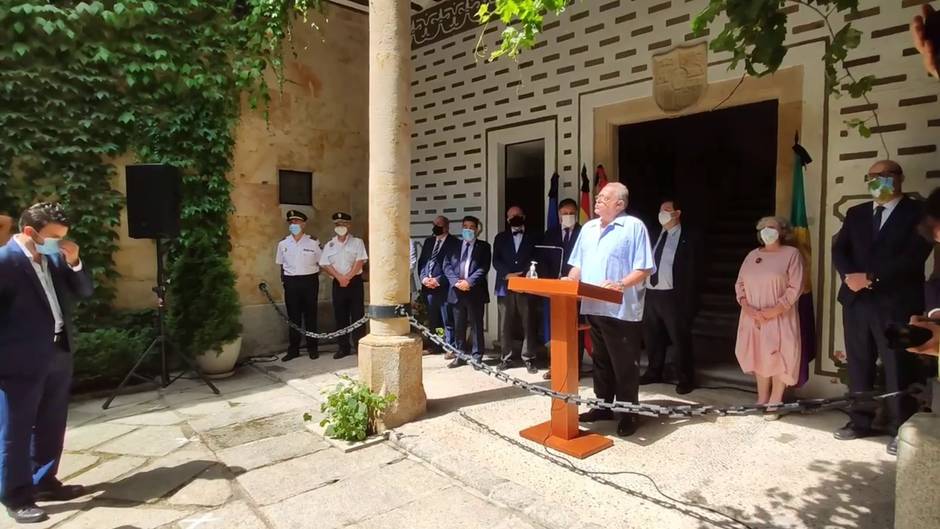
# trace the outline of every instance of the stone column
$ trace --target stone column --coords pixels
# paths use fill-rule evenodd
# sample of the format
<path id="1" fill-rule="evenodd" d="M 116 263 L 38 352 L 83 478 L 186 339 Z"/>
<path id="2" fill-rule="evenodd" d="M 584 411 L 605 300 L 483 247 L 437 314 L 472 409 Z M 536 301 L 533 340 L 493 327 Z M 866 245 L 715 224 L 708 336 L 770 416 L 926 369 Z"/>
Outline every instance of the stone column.
<path id="1" fill-rule="evenodd" d="M 409 109 L 410 91 L 410 3 L 397 0 L 370 0 L 369 5 L 369 201 L 370 305 L 394 305 L 410 302 L 409 242 L 410 194 L 411 118 Z M 380 428 L 392 428 L 425 414 L 426 402 L 422 379 L 422 339 L 409 334 L 410 327 L 405 317 L 370 322 L 370 334 L 360 341 L 359 366 L 361 380 L 376 392 L 395 394 L 399 398 L 385 415 Z"/>
<path id="2" fill-rule="evenodd" d="M 933 413 L 918 413 L 903 424 L 899 432 L 898 462 L 897 467 L 895 529 L 935 529 L 940 526 L 940 466 L 940 415 Z"/>

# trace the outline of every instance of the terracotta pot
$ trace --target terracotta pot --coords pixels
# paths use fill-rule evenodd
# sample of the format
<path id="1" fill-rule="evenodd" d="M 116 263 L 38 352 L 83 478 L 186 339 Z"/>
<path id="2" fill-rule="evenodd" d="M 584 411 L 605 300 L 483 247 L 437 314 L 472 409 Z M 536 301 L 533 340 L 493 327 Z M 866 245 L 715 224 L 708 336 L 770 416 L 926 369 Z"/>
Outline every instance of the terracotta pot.
<path id="1" fill-rule="evenodd" d="M 199 367 L 207 378 L 214 379 L 226 378 L 232 376 L 235 372 L 235 365 L 239 356 L 242 343 L 242 337 L 238 337 L 233 341 L 223 345 L 221 353 L 209 352 L 203 354 L 196 357 L 196 361 Z"/>

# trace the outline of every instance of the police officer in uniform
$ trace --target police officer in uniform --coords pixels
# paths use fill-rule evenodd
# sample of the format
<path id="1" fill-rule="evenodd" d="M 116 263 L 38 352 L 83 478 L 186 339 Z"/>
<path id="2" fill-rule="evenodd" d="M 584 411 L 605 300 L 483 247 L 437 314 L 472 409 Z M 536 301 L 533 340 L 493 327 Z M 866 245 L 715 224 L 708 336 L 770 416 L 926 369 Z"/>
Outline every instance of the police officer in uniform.
<path id="1" fill-rule="evenodd" d="M 321 249 L 317 239 L 304 233 L 307 217 L 304 213 L 296 210 L 289 210 L 287 216 L 289 235 L 278 244 L 276 255 L 276 262 L 281 268 L 281 273 L 285 294 L 285 301 L 290 322 L 311 332 L 317 332 L 317 321 Z M 289 329 L 289 348 L 282 361 L 286 362 L 298 357 L 301 338 L 299 331 Z M 319 357 L 317 340 L 307 337 L 306 344 L 309 358 L 314 359 Z"/>
<path id="2" fill-rule="evenodd" d="M 363 240 L 348 234 L 352 219 L 348 213 L 338 212 L 332 215 L 336 235 L 324 248 L 319 264 L 333 279 L 332 298 L 337 329 L 342 329 L 361 319 L 364 314 L 364 290 L 362 276 L 363 267 L 368 258 Z M 363 328 L 361 327 L 352 333 L 352 348 L 348 334 L 338 338 L 339 351 L 333 355 L 333 359 L 339 359 L 357 352 L 358 344 Z"/>

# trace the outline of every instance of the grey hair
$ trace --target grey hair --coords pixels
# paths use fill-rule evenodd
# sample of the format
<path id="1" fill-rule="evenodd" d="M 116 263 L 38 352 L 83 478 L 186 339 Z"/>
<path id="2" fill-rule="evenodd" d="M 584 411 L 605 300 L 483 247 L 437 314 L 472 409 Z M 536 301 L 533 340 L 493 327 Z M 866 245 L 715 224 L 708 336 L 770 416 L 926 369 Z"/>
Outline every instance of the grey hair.
<path id="1" fill-rule="evenodd" d="M 622 201 L 626 204 L 628 200 L 629 196 L 629 192 L 627 187 L 623 183 L 619 182 L 609 182 L 606 187 L 611 187 L 616 193 L 618 199 Z"/>
<path id="2" fill-rule="evenodd" d="M 779 239 L 782 244 L 786 244 L 792 241 L 793 237 L 793 229 L 788 219 L 780 216 L 764 216 L 756 223 L 757 238 L 761 245 L 764 244 L 759 232 L 770 224 L 770 223 L 775 221 L 779 227 L 780 235 Z"/>

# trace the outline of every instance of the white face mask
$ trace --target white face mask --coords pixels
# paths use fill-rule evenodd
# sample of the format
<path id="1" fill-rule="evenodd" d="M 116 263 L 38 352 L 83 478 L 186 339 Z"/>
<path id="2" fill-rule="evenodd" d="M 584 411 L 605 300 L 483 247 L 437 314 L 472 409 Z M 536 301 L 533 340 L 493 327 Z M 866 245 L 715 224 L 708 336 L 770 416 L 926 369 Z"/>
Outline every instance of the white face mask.
<path id="1" fill-rule="evenodd" d="M 777 229 L 770 227 L 764 227 L 760 232 L 760 238 L 766 245 L 770 245 L 778 241 L 779 237 L 779 232 Z"/>
<path id="2" fill-rule="evenodd" d="M 561 225 L 565 228 L 572 228 L 576 223 L 577 217 L 574 215 L 561 215 Z"/>
<path id="3" fill-rule="evenodd" d="M 661 225 L 665 225 L 669 223 L 673 220 L 673 216 L 672 212 L 664 211 L 660 211 L 658 215 L 658 220 Z"/>
<path id="4" fill-rule="evenodd" d="M 340 237 L 345 236 L 348 232 L 348 228 L 344 226 L 336 226 L 334 229 L 335 233 Z"/>

